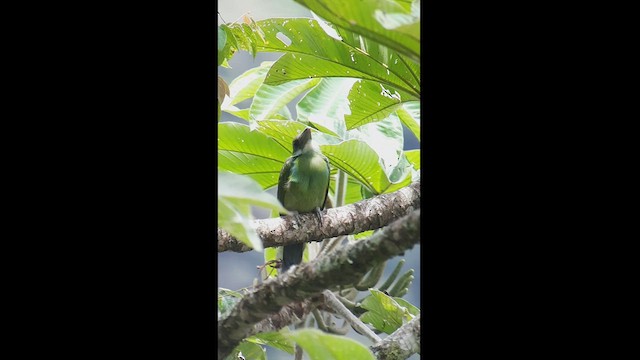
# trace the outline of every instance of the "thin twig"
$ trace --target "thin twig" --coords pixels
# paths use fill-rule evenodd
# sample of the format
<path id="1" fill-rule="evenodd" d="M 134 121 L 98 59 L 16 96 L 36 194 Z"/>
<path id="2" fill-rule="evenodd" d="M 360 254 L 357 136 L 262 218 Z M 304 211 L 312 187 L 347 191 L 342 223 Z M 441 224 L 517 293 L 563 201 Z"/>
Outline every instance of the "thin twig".
<path id="1" fill-rule="evenodd" d="M 381 338 L 376 335 L 371 329 L 360 320 L 351 313 L 336 297 L 331 291 L 326 290 L 322 293 L 324 294 L 326 303 L 345 319 L 357 332 L 369 338 L 374 344 L 380 342 Z"/>
<path id="2" fill-rule="evenodd" d="M 313 316 L 315 319 L 319 329 L 326 332 L 328 331 L 327 326 L 326 326 L 322 317 L 322 314 L 316 309 L 315 308 L 312 312 Z"/>
<path id="3" fill-rule="evenodd" d="M 221 15 L 219 11 L 217 12 L 220 18 L 221 20 L 222 18 L 223 23 L 227 23 L 226 22 Z"/>

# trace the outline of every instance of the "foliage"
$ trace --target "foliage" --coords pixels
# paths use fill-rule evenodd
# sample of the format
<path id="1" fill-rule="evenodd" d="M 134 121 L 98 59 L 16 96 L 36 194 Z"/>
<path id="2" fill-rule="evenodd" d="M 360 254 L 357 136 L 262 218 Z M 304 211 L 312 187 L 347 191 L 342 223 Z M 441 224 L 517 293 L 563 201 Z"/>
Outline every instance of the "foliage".
<path id="1" fill-rule="evenodd" d="M 251 205 L 269 208 L 284 213 L 288 212 L 274 196 L 264 192 L 257 183 L 250 178 L 231 173 L 222 172 L 218 172 L 218 207 L 219 211 L 218 220 L 218 225 L 226 230 L 235 237 L 257 250 L 262 252 L 262 244 L 251 224 Z"/>
<path id="2" fill-rule="evenodd" d="M 367 297 L 360 306 L 368 310 L 360 317 L 363 322 L 372 324 L 378 330 L 390 334 L 392 333 L 405 323 L 411 320 L 419 311 L 416 307 L 412 305 L 400 298 L 394 298 L 376 289 L 370 289 L 372 296 Z"/>
<path id="3" fill-rule="evenodd" d="M 293 138 L 307 127 L 312 127 L 312 137 L 332 165 L 330 192 L 336 205 L 347 205 L 375 195 L 393 192 L 419 179 L 420 150 L 404 150 L 403 128 L 407 129 L 420 141 L 420 0 L 294 0 L 313 11 L 313 18 L 275 18 L 255 21 L 246 16 L 239 22 L 220 25 L 218 29 L 218 65 L 225 67 L 237 51 L 283 53 L 277 61 L 266 61 L 237 77 L 229 84 L 218 77 L 218 122 L 219 226 L 257 250 L 263 249 L 251 225 L 250 205 L 270 208 L 274 214 L 286 212 L 274 197 L 263 191 L 276 186 L 282 165 L 291 154 Z M 420 311 L 401 298 L 407 292 L 413 278 L 413 269 L 400 275 L 403 260 L 381 287 L 375 288 L 386 264 L 371 270 L 346 299 L 353 302 L 360 289 L 368 292 L 365 298 L 355 302 L 351 309 L 378 332 L 391 333 Z M 244 340 L 233 353 L 252 353 L 258 358 L 267 358 L 259 349 L 262 344 L 292 353 L 291 339 L 305 350 L 311 359 L 372 359 L 373 355 L 363 346 L 352 340 L 309 329 L 292 332 L 284 329 L 276 333 L 259 334 Z M 219 293 L 219 317 L 224 316 L 242 294 Z M 220 122 L 220 111 L 233 115 L 237 122 Z M 265 249 L 265 261 L 277 258 L 275 249 Z M 338 184 L 343 182 L 347 192 L 338 200 Z M 370 235 L 371 231 L 347 238 L 353 242 Z M 240 109 L 238 105 L 250 99 L 251 105 Z M 345 355 L 338 351 L 329 353 L 329 349 L 343 349 Z"/>
<path id="4" fill-rule="evenodd" d="M 354 340 L 339 336 L 327 334 L 318 330 L 312 329 L 303 329 L 290 333 L 290 337 L 308 353 L 310 360 L 375 360 L 375 358 L 369 349 Z"/>

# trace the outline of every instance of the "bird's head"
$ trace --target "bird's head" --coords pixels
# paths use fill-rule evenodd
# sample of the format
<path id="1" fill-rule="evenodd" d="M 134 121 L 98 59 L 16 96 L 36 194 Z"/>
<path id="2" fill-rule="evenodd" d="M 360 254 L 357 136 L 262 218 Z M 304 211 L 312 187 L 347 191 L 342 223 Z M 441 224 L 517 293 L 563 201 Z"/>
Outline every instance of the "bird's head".
<path id="1" fill-rule="evenodd" d="M 307 128 L 293 140 L 293 155 L 299 155 L 314 150 L 311 135 L 311 128 Z"/>

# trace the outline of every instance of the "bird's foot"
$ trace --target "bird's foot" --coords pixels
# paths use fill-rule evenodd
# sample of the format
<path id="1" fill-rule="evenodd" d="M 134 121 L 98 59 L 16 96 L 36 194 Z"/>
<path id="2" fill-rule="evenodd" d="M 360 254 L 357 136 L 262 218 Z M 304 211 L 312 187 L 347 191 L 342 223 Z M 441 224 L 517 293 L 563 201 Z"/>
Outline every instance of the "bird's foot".
<path id="1" fill-rule="evenodd" d="M 323 224 L 322 215 L 321 211 L 319 207 L 316 207 L 315 209 L 315 213 L 318 219 L 320 226 L 324 225 Z"/>
<path id="2" fill-rule="evenodd" d="M 296 211 L 289 211 L 294 220 L 292 223 L 294 229 L 298 229 L 300 227 L 301 221 L 299 213 Z"/>

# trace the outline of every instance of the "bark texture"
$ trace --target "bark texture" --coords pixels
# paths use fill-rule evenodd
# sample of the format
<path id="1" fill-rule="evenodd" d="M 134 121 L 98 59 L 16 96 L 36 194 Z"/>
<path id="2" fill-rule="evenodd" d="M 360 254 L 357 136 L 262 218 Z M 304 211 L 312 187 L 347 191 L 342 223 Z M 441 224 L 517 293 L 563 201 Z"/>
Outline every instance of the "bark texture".
<path id="1" fill-rule="evenodd" d="M 418 209 L 392 223 L 366 240 L 359 241 L 338 249 L 327 255 L 319 257 L 311 262 L 292 267 L 289 271 L 258 286 L 245 296 L 234 308 L 228 317 L 218 321 L 218 357 L 223 358 L 231 352 L 235 346 L 251 332 L 255 325 L 277 312 L 284 306 L 294 301 L 303 301 L 321 294 L 323 290 L 338 285 L 350 285 L 359 280 L 374 265 L 403 253 L 420 242 L 420 210 Z"/>
<path id="2" fill-rule="evenodd" d="M 262 239 L 264 248 L 314 241 L 321 241 L 327 238 L 359 233 L 364 231 L 379 229 L 420 207 L 420 182 L 416 182 L 395 192 L 378 196 L 352 204 L 323 211 L 322 226 L 313 212 L 299 215 L 300 223 L 296 222 L 292 216 L 255 220 L 254 226 L 258 235 Z M 222 229 L 217 228 L 218 252 L 230 251 L 243 252 L 253 250 Z"/>
<path id="3" fill-rule="evenodd" d="M 324 296 L 321 294 L 305 300 L 289 304 L 285 306 L 277 313 L 265 319 L 258 323 L 249 331 L 248 336 L 259 333 L 277 331 L 291 324 L 297 323 L 303 320 L 312 310 L 316 308 L 324 302 Z"/>
<path id="4" fill-rule="evenodd" d="M 380 342 L 371 347 L 371 349 L 378 360 L 402 360 L 407 358 L 413 354 L 420 352 L 420 314 L 409 322 L 398 329 L 396 331 Z"/>

